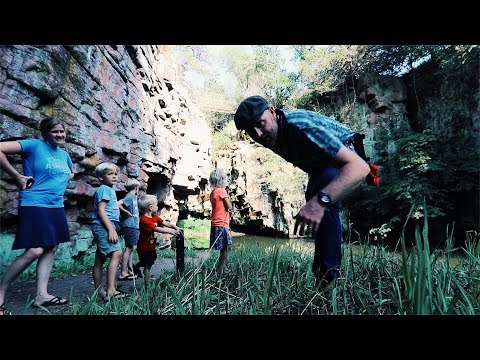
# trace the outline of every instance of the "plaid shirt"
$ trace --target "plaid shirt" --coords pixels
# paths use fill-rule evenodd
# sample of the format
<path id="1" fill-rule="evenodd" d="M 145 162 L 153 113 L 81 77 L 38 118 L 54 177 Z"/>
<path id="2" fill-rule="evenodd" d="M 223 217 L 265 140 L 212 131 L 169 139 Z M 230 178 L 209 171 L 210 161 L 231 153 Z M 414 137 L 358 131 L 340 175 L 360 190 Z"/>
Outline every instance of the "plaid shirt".
<path id="1" fill-rule="evenodd" d="M 352 140 L 355 132 L 332 118 L 310 111 L 304 110 L 277 110 L 278 128 L 278 137 L 277 142 L 273 151 L 283 158 L 307 173 L 311 174 L 325 169 L 341 148 L 342 144 L 345 145 Z"/>

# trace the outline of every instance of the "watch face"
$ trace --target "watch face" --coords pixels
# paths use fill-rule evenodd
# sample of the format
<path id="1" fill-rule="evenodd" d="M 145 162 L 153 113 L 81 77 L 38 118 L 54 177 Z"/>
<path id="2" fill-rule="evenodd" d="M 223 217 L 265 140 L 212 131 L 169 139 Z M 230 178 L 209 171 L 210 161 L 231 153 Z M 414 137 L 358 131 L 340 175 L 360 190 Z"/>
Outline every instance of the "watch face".
<path id="1" fill-rule="evenodd" d="M 322 195 L 321 197 L 321 201 L 325 203 L 330 203 L 330 197 L 327 195 Z"/>
<path id="2" fill-rule="evenodd" d="M 319 203 L 325 206 L 327 206 L 331 205 L 331 199 L 329 195 L 321 192 L 318 195 L 318 197 Z"/>

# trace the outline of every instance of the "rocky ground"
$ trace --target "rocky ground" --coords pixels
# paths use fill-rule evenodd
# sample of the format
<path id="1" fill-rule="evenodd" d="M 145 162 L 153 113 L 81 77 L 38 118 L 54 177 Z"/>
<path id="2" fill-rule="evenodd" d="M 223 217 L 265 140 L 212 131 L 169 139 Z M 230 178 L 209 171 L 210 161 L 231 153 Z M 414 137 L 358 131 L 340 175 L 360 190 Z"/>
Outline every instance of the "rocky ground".
<path id="1" fill-rule="evenodd" d="M 49 312 L 32 306 L 36 290 L 35 279 L 31 280 L 14 282 L 7 291 L 6 300 L 7 311 L 14 315 L 46 315 L 50 314 L 59 315 L 63 314 L 69 305 L 48 307 Z M 70 303 L 76 303 L 92 296 L 94 291 L 92 273 L 93 272 L 90 271 L 78 274 L 73 274 L 67 277 L 59 279 L 51 279 L 49 285 L 49 293 L 56 296 L 62 297 L 66 297 Z M 159 257 L 153 266 L 151 272 L 153 278 L 160 276 L 163 271 L 175 269 L 175 258 L 163 258 Z M 117 281 L 117 288 L 127 293 L 131 293 L 135 287 L 139 289 L 143 286 L 143 279 L 139 279 L 135 281 Z M 210 252 L 199 250 L 194 258 L 185 257 L 185 263 L 191 262 L 198 263 L 209 256 Z M 117 279 L 120 272 L 119 270 L 117 273 Z M 104 271 L 104 280 L 106 275 Z"/>

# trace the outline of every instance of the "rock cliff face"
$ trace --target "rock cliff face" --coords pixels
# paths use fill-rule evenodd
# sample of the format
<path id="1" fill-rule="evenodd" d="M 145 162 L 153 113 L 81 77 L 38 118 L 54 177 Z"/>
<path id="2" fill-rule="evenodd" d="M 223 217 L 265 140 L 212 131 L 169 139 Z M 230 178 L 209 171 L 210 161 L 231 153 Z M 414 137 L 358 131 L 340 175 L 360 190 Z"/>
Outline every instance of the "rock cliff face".
<path id="1" fill-rule="evenodd" d="M 203 211 L 197 198 L 202 195 L 210 169 L 211 135 L 203 115 L 189 96 L 184 85 L 177 81 L 176 68 L 169 58 L 168 50 L 161 46 L 73 46 L 0 46 L 0 140 L 5 141 L 39 136 L 38 124 L 45 116 L 54 115 L 66 121 L 68 135 L 65 147 L 72 157 L 76 175 L 69 183 L 65 198 L 65 205 L 73 242 L 68 245 L 74 254 L 87 249 L 92 241 L 89 226 L 93 203 L 93 195 L 100 182 L 94 176 L 94 168 L 101 162 L 114 162 L 120 167 L 120 180 L 117 186 L 117 197 L 121 198 L 126 194 L 124 184 L 128 176 L 140 180 L 142 191 L 157 195 L 162 207 L 161 216 L 175 222 L 181 212 Z M 16 186 L 6 174 L 0 174 L 0 215 L 2 220 L 0 236 L 12 240 L 15 231 L 18 197 Z M 10 158 L 16 168 L 21 169 L 20 157 L 16 155 Z"/>
<path id="2" fill-rule="evenodd" d="M 284 208 L 284 202 L 277 192 L 270 189 L 259 180 L 257 172 L 260 166 L 259 162 L 262 158 L 262 154 L 268 150 L 246 141 L 238 141 L 232 144 L 231 152 L 225 152 L 217 158 L 217 166 L 227 170 L 230 176 L 229 181 L 229 188 L 230 198 L 234 208 L 232 215 L 231 225 L 237 230 L 252 234 L 270 236 L 287 237 L 291 235 L 288 229 L 293 229 L 292 217 L 293 215 L 289 208 Z"/>

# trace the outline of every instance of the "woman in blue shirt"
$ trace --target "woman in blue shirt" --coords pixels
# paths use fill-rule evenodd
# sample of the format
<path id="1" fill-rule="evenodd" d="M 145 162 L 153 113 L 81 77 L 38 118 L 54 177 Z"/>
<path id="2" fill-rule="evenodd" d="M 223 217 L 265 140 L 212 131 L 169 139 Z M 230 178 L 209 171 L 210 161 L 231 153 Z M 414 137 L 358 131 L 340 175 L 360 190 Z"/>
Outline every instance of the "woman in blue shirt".
<path id="1" fill-rule="evenodd" d="M 50 306 L 68 304 L 68 299 L 49 294 L 47 288 L 54 260 L 54 255 L 60 243 L 70 241 L 69 231 L 63 202 L 63 198 L 68 182 L 73 176 L 73 163 L 68 153 L 59 147 L 65 140 L 66 132 L 63 124 L 57 117 L 48 117 L 40 122 L 40 129 L 43 139 L 29 139 L 13 141 L 0 142 L 0 167 L 14 179 L 19 190 L 18 228 L 12 250 L 25 249 L 25 252 L 17 257 L 5 272 L 0 283 L 0 316 L 5 314 L 5 294 L 10 284 L 37 259 L 36 275 L 37 279 L 37 292 L 34 302 L 34 306 Z M 21 153 L 24 176 L 20 174 L 9 162 L 6 155 Z"/>

